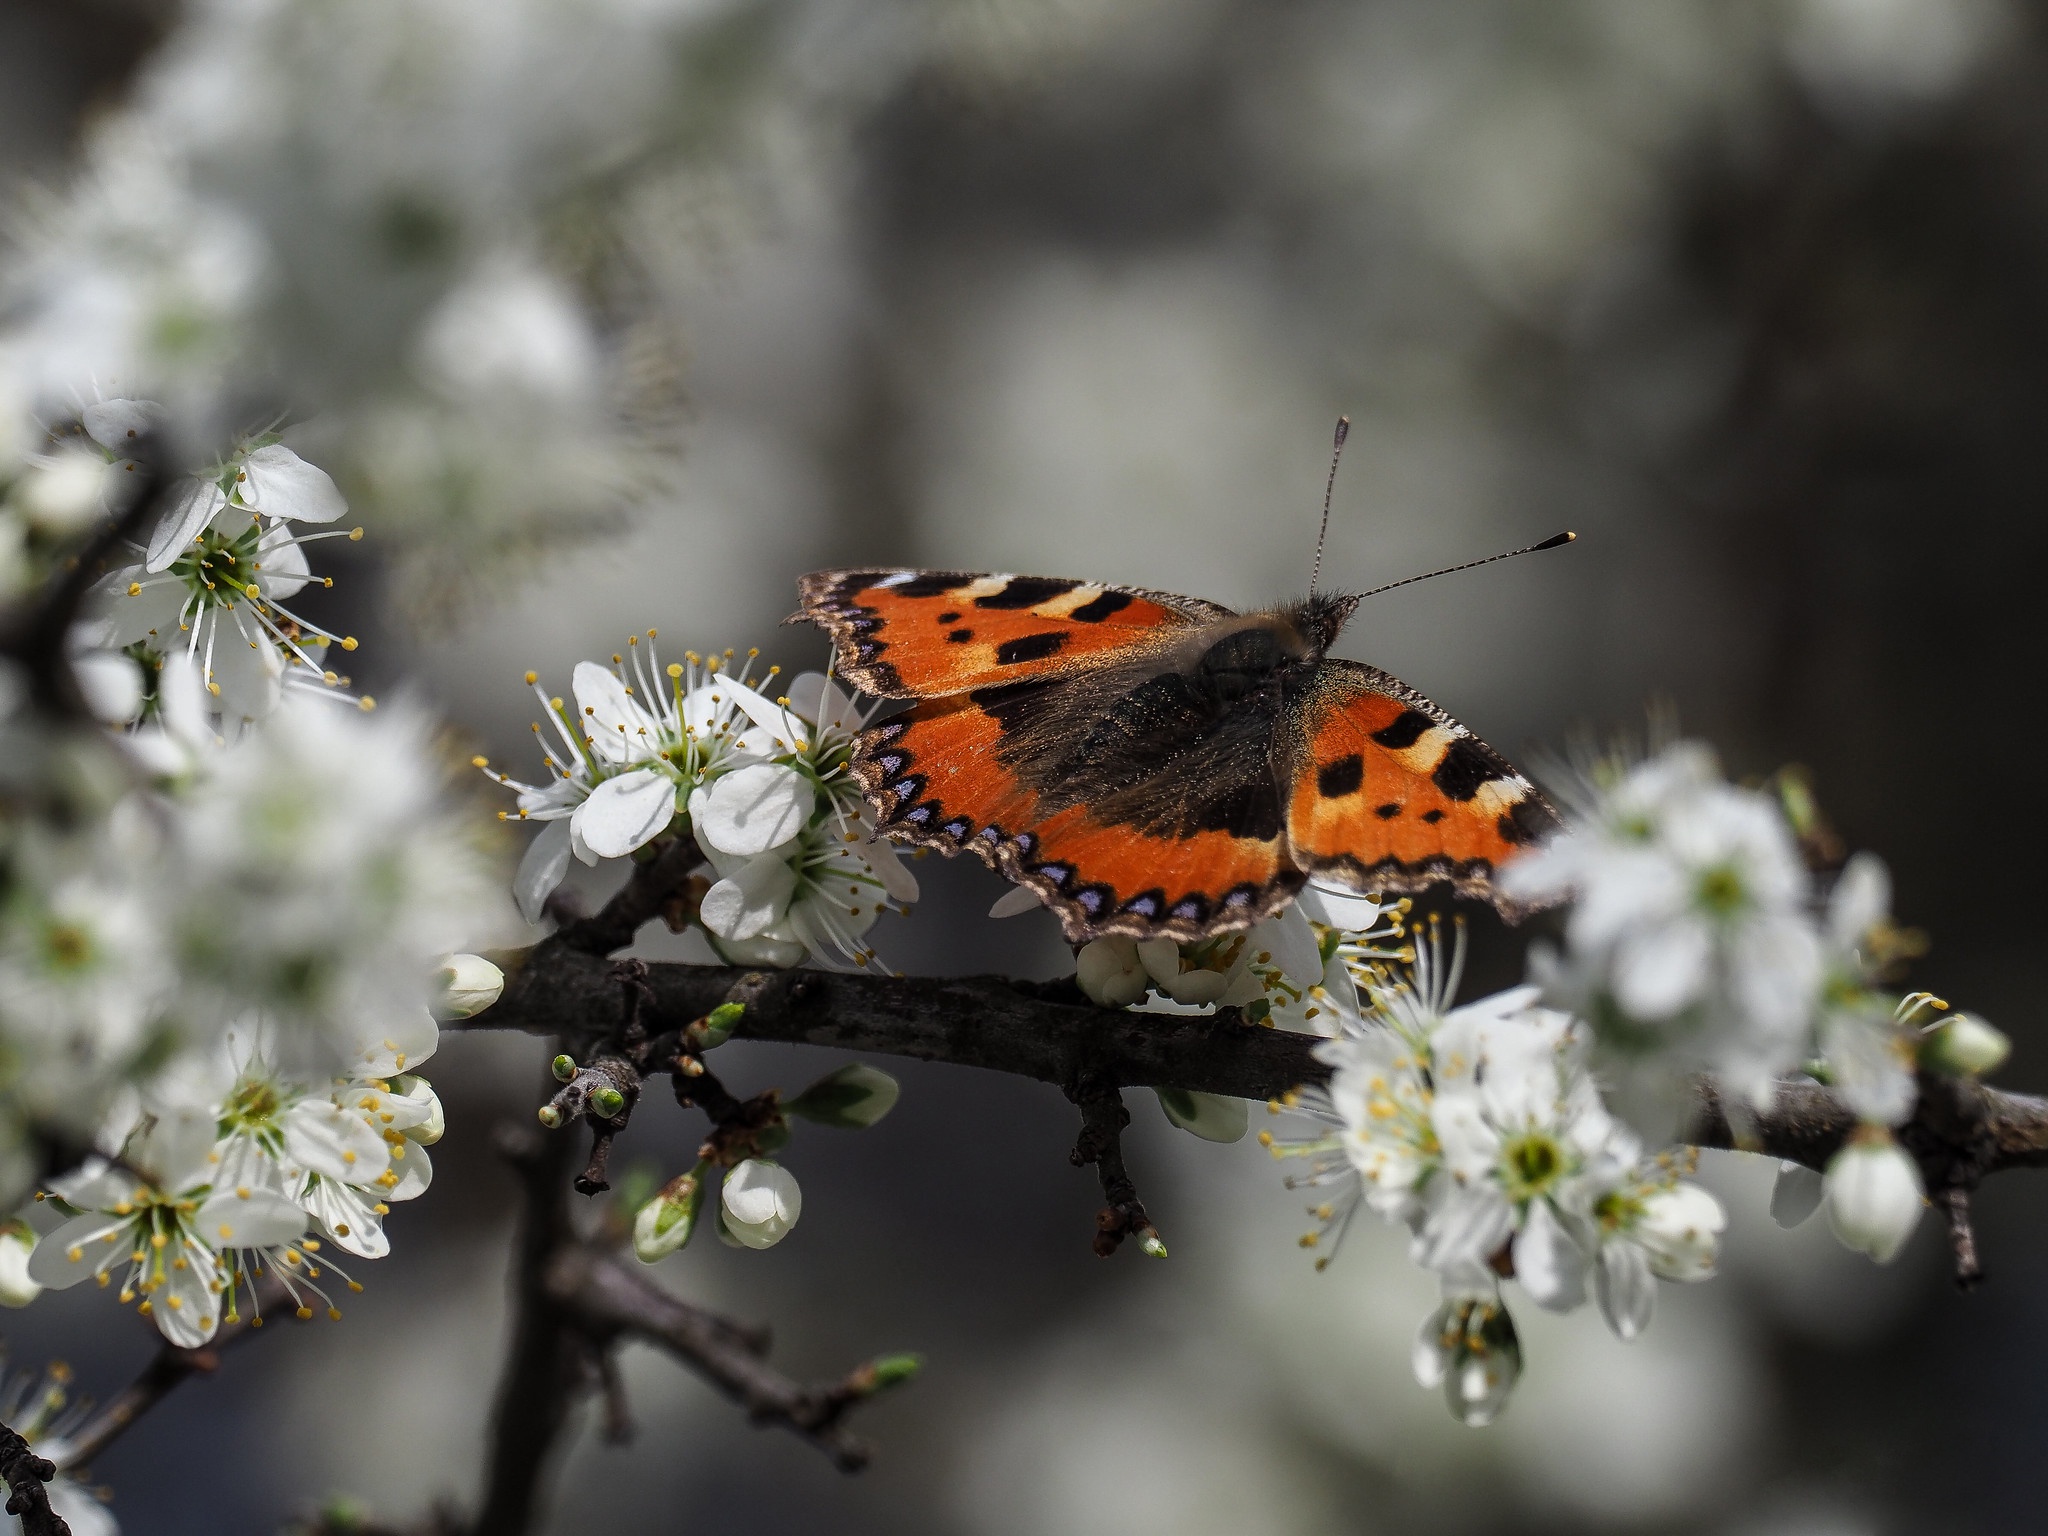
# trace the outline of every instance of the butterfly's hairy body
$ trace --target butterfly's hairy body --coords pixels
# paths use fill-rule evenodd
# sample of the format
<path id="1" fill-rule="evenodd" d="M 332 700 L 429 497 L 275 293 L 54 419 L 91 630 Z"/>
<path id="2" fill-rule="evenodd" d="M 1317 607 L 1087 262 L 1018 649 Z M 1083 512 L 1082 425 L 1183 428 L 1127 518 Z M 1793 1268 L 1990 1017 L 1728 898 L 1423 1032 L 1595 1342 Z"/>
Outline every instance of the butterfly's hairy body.
<path id="1" fill-rule="evenodd" d="M 867 694 L 919 702 L 862 733 L 851 762 L 883 833 L 951 854 L 965 849 L 1040 895 L 1076 943 L 1108 933 L 1192 939 L 1245 927 L 1287 905 L 1312 874 L 1362 892 L 1404 892 L 1444 881 L 1461 894 L 1495 899 L 1492 871 L 1554 822 L 1554 814 L 1511 766 L 1421 694 L 1383 673 L 1327 654 L 1358 599 L 1329 595 L 1246 615 L 1177 594 L 1056 578 L 907 569 L 820 571 L 801 580 L 802 613 L 829 629 L 839 673 Z"/>
<path id="2" fill-rule="evenodd" d="M 1082 676 L 994 686 L 968 695 L 1006 726 L 997 754 L 1050 812 L 1087 804 L 1096 820 L 1166 837 L 1215 830 L 1264 841 L 1284 834 L 1284 794 L 1275 749 L 1283 714 L 1305 698 L 1321 654 L 1296 612 L 1277 611 L 1217 622 L 1178 639 L 1159 656 Z M 1071 726 L 1076 719 L 1091 721 L 1077 740 Z"/>

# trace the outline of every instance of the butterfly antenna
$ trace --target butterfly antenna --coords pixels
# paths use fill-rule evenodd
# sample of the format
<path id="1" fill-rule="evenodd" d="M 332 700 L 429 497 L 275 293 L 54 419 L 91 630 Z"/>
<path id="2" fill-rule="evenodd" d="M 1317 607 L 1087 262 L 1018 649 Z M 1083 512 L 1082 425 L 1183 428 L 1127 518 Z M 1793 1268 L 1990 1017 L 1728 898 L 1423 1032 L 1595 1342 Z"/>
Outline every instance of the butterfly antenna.
<path id="1" fill-rule="evenodd" d="M 1321 524 L 1315 554 L 1309 591 L 1312 598 L 1317 587 L 1329 520 L 1335 477 L 1350 425 L 1348 416 L 1340 416 L 1335 430 L 1333 452 L 1322 510 Z"/>
<path id="2" fill-rule="evenodd" d="M 1563 546 L 1576 540 L 1576 532 L 1565 531 L 1532 545 L 1407 578 L 1358 594 L 1361 599 L 1383 593 L 1404 586 L 1507 559 Z"/>

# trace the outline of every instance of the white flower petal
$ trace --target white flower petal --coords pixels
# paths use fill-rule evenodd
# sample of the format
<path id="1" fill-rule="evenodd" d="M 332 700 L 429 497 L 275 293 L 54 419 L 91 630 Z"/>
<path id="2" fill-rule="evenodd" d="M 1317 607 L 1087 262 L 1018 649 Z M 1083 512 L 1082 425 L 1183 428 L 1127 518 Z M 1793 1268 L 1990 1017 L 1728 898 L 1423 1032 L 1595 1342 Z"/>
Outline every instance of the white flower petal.
<path id="1" fill-rule="evenodd" d="M 246 1195 L 234 1189 L 217 1192 L 201 1205 L 192 1222 L 200 1240 L 221 1250 L 272 1247 L 293 1242 L 305 1231 L 306 1215 L 297 1203 L 276 1189 L 250 1186 Z"/>
<path id="2" fill-rule="evenodd" d="M 675 812 L 675 784 L 663 774 L 654 769 L 638 769 L 601 782 L 571 816 L 574 834 L 597 857 L 623 857 L 654 839 L 667 829 Z"/>
<path id="3" fill-rule="evenodd" d="M 809 781 L 792 768 L 781 764 L 761 763 L 742 767 L 719 777 L 705 790 L 693 791 L 690 797 L 691 825 L 700 843 L 734 856 L 752 857 L 791 841 L 805 828 L 816 806 L 815 793 Z"/>
<path id="4" fill-rule="evenodd" d="M 347 504 L 332 479 L 322 470 L 310 464 L 282 444 L 271 444 L 248 453 L 241 466 L 246 478 L 240 485 L 241 500 L 270 517 L 317 523 L 331 522 L 346 514 Z"/>
<path id="5" fill-rule="evenodd" d="M 1780 1163 L 1769 1205 L 1770 1215 L 1779 1226 L 1790 1229 L 1802 1225 L 1819 1209 L 1825 1190 L 1823 1178 L 1819 1172 L 1804 1165 L 1787 1161 Z"/>
<path id="6" fill-rule="evenodd" d="M 1043 898 L 1030 886 L 1018 885 L 1013 887 L 991 907 L 988 915 L 992 918 L 1001 919 L 1012 917 L 1040 909 L 1043 905 Z"/>
<path id="7" fill-rule="evenodd" d="M 196 479 L 177 505 L 161 518 L 151 536 L 144 563 L 146 572 L 157 573 L 167 570 L 226 506 L 228 501 L 216 482 Z"/>
<path id="8" fill-rule="evenodd" d="M 1546 1199 L 1531 1200 L 1523 1227 L 1514 1240 L 1513 1253 L 1516 1276 L 1533 1300 L 1549 1311 L 1568 1312 L 1584 1303 L 1587 1255 L 1559 1220 Z"/>
<path id="9" fill-rule="evenodd" d="M 761 936 L 785 917 L 796 888 L 797 875 L 787 860 L 769 852 L 756 857 L 738 871 L 714 884 L 700 903 L 700 921 L 715 935 L 725 940 L 744 941 Z"/>
<path id="10" fill-rule="evenodd" d="M 547 822 L 527 849 L 514 878 L 513 890 L 521 916 L 529 923 L 541 922 L 547 897 L 560 885 L 566 874 L 571 853 L 571 825 L 568 817 Z"/>
<path id="11" fill-rule="evenodd" d="M 1632 1341 L 1644 1331 L 1651 1319 L 1655 1298 L 1655 1281 L 1647 1258 L 1641 1249 L 1628 1241 L 1611 1241 L 1601 1246 L 1596 1274 L 1596 1291 L 1601 1312 L 1614 1333 L 1624 1341 Z"/>
<path id="12" fill-rule="evenodd" d="M 153 428 L 162 408 L 152 402 L 119 398 L 95 402 L 85 407 L 79 418 L 89 437 L 103 448 L 131 457 L 138 440 Z"/>

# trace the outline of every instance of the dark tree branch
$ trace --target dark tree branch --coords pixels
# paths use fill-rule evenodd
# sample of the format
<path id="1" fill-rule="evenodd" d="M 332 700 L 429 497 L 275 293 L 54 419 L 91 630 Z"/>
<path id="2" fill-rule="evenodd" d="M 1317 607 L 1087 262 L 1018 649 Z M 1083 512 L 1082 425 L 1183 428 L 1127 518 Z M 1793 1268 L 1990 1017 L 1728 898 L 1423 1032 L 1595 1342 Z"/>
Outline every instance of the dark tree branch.
<path id="1" fill-rule="evenodd" d="M 10 1495 L 5 1506 L 6 1513 L 18 1516 L 24 1536 L 71 1536 L 70 1527 L 51 1507 L 45 1486 L 57 1473 L 53 1463 L 37 1455 L 24 1438 L 10 1427 L 0 1425 L 0 1477 L 4 1477 Z"/>
<path id="2" fill-rule="evenodd" d="M 671 1049 L 683 1030 L 726 1001 L 745 1004 L 734 1038 L 820 1046 L 961 1065 L 1026 1077 L 1060 1088 L 1166 1087 L 1262 1101 L 1329 1078 L 1310 1037 L 1246 1024 L 1233 1009 L 1206 1016 L 1107 1010 L 1087 1003 L 1070 981 L 1039 984 L 989 977 L 933 979 L 647 963 L 634 982 L 642 997 L 635 1017 L 654 1049 Z M 2008 1168 L 2048 1166 L 2048 1100 L 2004 1092 L 1971 1080 L 1923 1074 L 1916 1113 L 1898 1134 L 1920 1162 L 1930 1194 L 1972 1189 L 1985 1176 Z M 616 1028 L 622 1004 L 612 964 L 557 938 L 506 959 L 510 980 L 496 1006 L 451 1028 L 516 1030 L 560 1038 L 580 1055 L 595 1052 Z M 1767 1113 L 1729 1107 L 1712 1081 L 1699 1081 L 1680 1139 L 1695 1146 L 1751 1150 L 1823 1170 L 1855 1124 L 1854 1112 L 1829 1088 L 1803 1079 L 1784 1082 Z M 702 1080 L 678 1074 L 677 1092 L 703 1100 Z M 662 1070 L 670 1064 L 647 1059 L 642 1070 Z"/>

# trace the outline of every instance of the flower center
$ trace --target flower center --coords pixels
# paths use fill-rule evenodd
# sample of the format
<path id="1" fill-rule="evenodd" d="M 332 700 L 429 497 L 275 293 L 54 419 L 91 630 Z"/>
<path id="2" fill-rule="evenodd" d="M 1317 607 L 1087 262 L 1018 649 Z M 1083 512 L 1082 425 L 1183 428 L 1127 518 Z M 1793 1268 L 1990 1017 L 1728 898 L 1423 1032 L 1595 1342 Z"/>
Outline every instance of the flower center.
<path id="1" fill-rule="evenodd" d="M 1543 1194 L 1563 1174 L 1567 1161 L 1566 1154 L 1555 1138 L 1544 1132 L 1534 1131 L 1507 1143 L 1503 1149 L 1503 1163 L 1509 1195 L 1518 1201 Z"/>
<path id="2" fill-rule="evenodd" d="M 93 948 L 90 936 L 83 928 L 72 924 L 57 922 L 47 926 L 44 933 L 44 949 L 52 967 L 60 971 L 74 972 L 86 969 L 93 957 Z"/>
<path id="3" fill-rule="evenodd" d="M 277 1085 L 268 1079 L 249 1079 L 238 1084 L 227 1098 L 221 1116 L 223 1124 L 231 1130 L 257 1131 L 274 1127 L 283 1106 L 283 1099 Z"/>
<path id="4" fill-rule="evenodd" d="M 1710 867 L 1699 876 L 1695 888 L 1695 898 L 1701 909 L 1711 917 L 1724 918 L 1735 915 L 1748 905 L 1748 894 L 1740 872 L 1733 865 L 1724 864 Z"/>
<path id="5" fill-rule="evenodd" d="M 253 518 L 246 528 L 231 536 L 208 527 L 173 563 L 170 570 L 185 582 L 201 609 L 210 606 L 232 607 L 235 600 L 244 596 L 256 577 L 257 547 L 261 531 Z"/>

